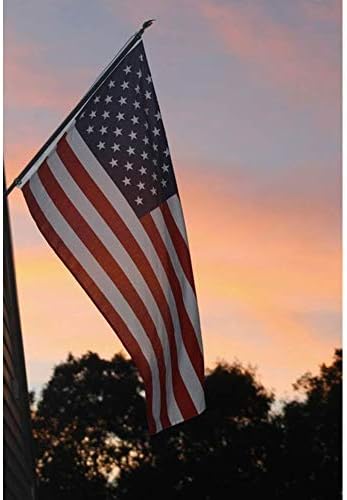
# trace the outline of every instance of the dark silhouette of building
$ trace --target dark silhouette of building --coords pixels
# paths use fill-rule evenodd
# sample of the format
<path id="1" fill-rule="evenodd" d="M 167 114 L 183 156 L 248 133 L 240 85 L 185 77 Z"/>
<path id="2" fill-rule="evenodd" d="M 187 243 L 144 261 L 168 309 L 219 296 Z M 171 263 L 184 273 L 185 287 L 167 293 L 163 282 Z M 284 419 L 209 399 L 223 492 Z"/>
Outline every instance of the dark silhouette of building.
<path id="1" fill-rule="evenodd" d="M 3 245 L 4 254 L 3 271 L 4 282 L 3 331 L 3 351 L 4 403 L 3 407 L 4 413 L 3 427 L 4 431 L 4 500 L 35 500 L 35 480 L 31 425 L 29 403 L 24 354 L 18 305 L 12 247 L 9 216 L 7 200 L 4 195 L 4 222 Z"/>

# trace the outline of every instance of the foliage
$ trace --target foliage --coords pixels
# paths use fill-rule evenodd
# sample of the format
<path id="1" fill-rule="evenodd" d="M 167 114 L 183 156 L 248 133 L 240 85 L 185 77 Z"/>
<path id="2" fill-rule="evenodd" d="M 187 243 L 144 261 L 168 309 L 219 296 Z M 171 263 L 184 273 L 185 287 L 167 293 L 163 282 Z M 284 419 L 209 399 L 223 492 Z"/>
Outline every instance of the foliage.
<path id="1" fill-rule="evenodd" d="M 332 366 L 322 365 L 319 376 L 305 375 L 294 385 L 302 394 L 301 400 L 288 401 L 279 415 L 271 411 L 275 396 L 258 382 L 255 371 L 238 363 L 217 365 L 207 376 L 205 388 L 208 409 L 202 415 L 149 438 L 146 427 L 143 385 L 132 362 L 119 354 L 109 361 L 100 358 L 97 354 L 88 353 L 80 358 L 69 356 L 66 362 L 58 365 L 32 412 L 36 449 L 40 499 L 95 500 L 165 499 L 170 500 L 192 499 L 209 500 L 232 498 L 247 500 L 256 498 L 310 500 L 332 500 L 341 498 L 341 403 L 342 351 L 336 351 Z"/>
<path id="2" fill-rule="evenodd" d="M 321 365 L 319 377 L 306 374 L 294 385 L 295 389 L 304 393 L 305 398 L 302 402 L 296 401 L 290 402 L 285 406 L 282 421 L 283 429 L 283 445 L 281 459 L 287 466 L 282 475 L 283 480 L 287 486 L 286 490 L 291 494 L 284 495 L 283 499 L 295 497 L 299 499 L 332 499 L 341 498 L 341 466 L 342 444 L 342 350 L 336 350 L 332 366 Z"/>

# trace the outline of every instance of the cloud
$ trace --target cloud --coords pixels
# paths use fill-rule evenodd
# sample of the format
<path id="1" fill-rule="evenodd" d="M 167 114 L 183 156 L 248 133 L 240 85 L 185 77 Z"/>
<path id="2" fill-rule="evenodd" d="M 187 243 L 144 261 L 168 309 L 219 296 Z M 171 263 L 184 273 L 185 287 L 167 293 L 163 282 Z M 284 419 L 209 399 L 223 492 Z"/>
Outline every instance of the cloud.
<path id="1" fill-rule="evenodd" d="M 206 0 L 200 4 L 201 12 L 209 21 L 212 28 L 223 43 L 225 49 L 229 54 L 238 58 L 250 67 L 256 76 L 269 83 L 278 90 L 284 91 L 296 100 L 300 99 L 300 105 L 306 101 L 313 102 L 321 101 L 325 103 L 339 105 L 340 93 L 340 65 L 338 61 L 338 47 L 330 48 L 326 38 L 319 33 L 307 29 L 307 25 L 299 23 L 297 28 L 277 21 L 262 7 L 260 2 L 242 2 L 234 3 L 230 2 L 226 5 L 215 4 Z M 312 7 L 307 7 L 310 13 L 315 12 Z"/>
<path id="2" fill-rule="evenodd" d="M 39 247 L 16 251 L 17 277 L 21 316 L 26 356 L 30 364 L 50 360 L 52 364 L 64 359 L 69 351 L 80 354 L 89 350 L 96 350 L 104 356 L 109 357 L 122 348 L 114 333 L 76 281 L 52 251 L 48 247 L 45 242 Z"/>
<path id="3" fill-rule="evenodd" d="M 4 109 L 5 135 L 4 140 L 6 177 L 8 184 L 24 167 L 76 103 L 87 88 L 93 74 L 93 69 L 88 67 L 64 68 L 64 66 L 54 64 L 54 58 L 50 58 L 52 47 L 37 43 L 26 39 L 7 27 L 4 48 Z"/>
<path id="4" fill-rule="evenodd" d="M 307 20 L 333 24 L 339 31 L 342 21 L 342 0 L 326 0 L 322 1 L 312 0 L 305 0 L 301 5 L 302 10 L 306 19 Z"/>
<path id="5" fill-rule="evenodd" d="M 275 385 L 280 391 L 289 390 L 291 382 L 307 369 L 313 369 L 330 355 L 335 344 L 339 342 L 340 290 L 341 257 L 340 253 L 338 172 L 334 165 L 311 163 L 288 165 L 290 160 L 284 150 L 286 165 L 277 169 L 255 166 L 218 165 L 183 164 L 176 169 L 187 223 L 200 305 L 206 356 L 208 367 L 221 355 L 231 362 L 234 357 L 257 364 L 268 385 Z M 134 19 L 134 27 L 147 16 L 151 7 L 157 7 L 162 18 L 148 40 L 161 40 L 152 47 L 165 48 L 165 63 L 171 68 L 179 45 L 193 49 L 194 64 L 210 73 L 206 58 L 212 62 L 217 38 L 230 58 L 238 58 L 251 72 L 256 83 L 265 84 L 288 95 L 304 115 L 307 111 L 306 106 L 333 108 L 339 98 L 339 68 L 320 34 L 276 21 L 262 9 L 263 2 L 232 2 L 216 5 L 211 2 L 191 0 L 182 20 L 182 11 L 156 0 L 145 5 L 129 3 L 121 7 L 121 13 L 109 2 L 109 9 L 120 19 Z M 11 211 L 16 214 L 14 229 L 18 284 L 28 365 L 40 368 L 32 371 L 35 385 L 47 377 L 49 366 L 65 358 L 68 351 L 78 354 L 90 349 L 109 357 L 122 346 L 94 306 L 39 235 L 23 203 L 21 192 L 11 194 Z M 8 182 L 26 163 L 55 127 L 58 114 L 62 117 L 79 96 L 87 78 L 94 77 L 94 70 L 85 66 L 75 67 L 67 81 L 64 64 L 54 65 L 48 56 L 52 49 L 10 35 L 5 43 L 5 95 L 7 108 L 16 123 L 14 133 L 7 133 L 6 169 Z M 306 2 L 305 22 L 334 23 L 339 16 L 323 9 L 315 9 Z M 322 310 L 334 319 L 329 330 L 329 323 L 321 324 L 317 319 Z M 174 55 L 169 50 L 167 37 L 179 37 Z M 218 141 L 217 131 L 207 149 L 214 153 L 213 147 Z M 23 110 L 26 125 L 22 125 L 19 113 Z M 203 98 L 193 90 L 199 105 Z M 184 51 L 184 57 L 190 65 L 190 59 Z M 38 124 L 38 115 L 46 117 Z M 227 128 L 230 122 L 220 124 Z M 211 101 L 211 93 L 205 99 Z"/>
<path id="6" fill-rule="evenodd" d="M 186 219 L 198 294 L 207 366 L 211 367 L 219 357 L 231 361 L 235 358 L 258 365 L 263 382 L 268 386 L 275 386 L 280 395 L 291 390 L 291 383 L 308 369 L 315 371 L 318 365 L 329 357 L 340 340 L 339 321 L 332 322 L 330 331 L 326 322 L 321 327 L 319 321 L 307 321 L 307 315 L 315 317 L 325 310 L 333 318 L 340 318 L 340 283 L 341 261 L 338 231 L 329 218 L 323 221 L 320 214 L 325 211 L 327 200 L 312 197 L 312 204 L 302 205 L 300 200 L 302 195 L 294 190 L 274 198 L 271 203 L 263 201 L 270 193 L 246 190 L 250 180 L 232 172 L 220 182 L 219 177 L 199 166 L 200 178 L 193 165 L 183 165 L 177 173 L 182 201 Z M 68 351 L 80 354 L 90 349 L 108 357 L 121 348 L 121 344 L 83 291 L 45 243 L 38 244 L 31 235 L 32 246 L 15 245 L 20 302 L 27 357 L 31 366 L 35 366 L 47 359 L 54 363 L 65 358 Z M 37 384 L 39 375 L 46 379 L 45 373 L 38 374 L 33 368 L 33 383 Z M 34 226 L 28 217 L 27 224 Z"/>
<path id="7" fill-rule="evenodd" d="M 24 39 L 8 28 L 9 32 L 5 39 L 4 50 L 4 94 L 5 108 L 9 109 L 11 107 L 22 110 L 32 109 L 36 110 L 44 108 L 46 110 L 57 111 L 63 115 L 76 101 L 85 89 L 85 81 L 93 77 L 91 68 L 84 67 L 64 68 L 63 66 L 54 64 L 54 57 L 50 58 L 52 47 L 40 44 Z"/>
<path id="8" fill-rule="evenodd" d="M 247 192 L 239 178 L 231 175 L 220 184 L 216 175 L 205 176 L 202 182 L 196 182 L 197 176 L 188 174 L 193 169 L 185 167 L 182 171 L 181 196 L 186 216 L 202 320 L 203 334 L 206 341 L 206 352 L 209 366 L 218 354 L 230 359 L 234 357 L 257 364 L 267 383 L 274 385 L 282 393 L 290 388 L 290 383 L 308 369 L 313 369 L 329 355 L 340 341 L 340 332 L 336 325 L 338 321 L 333 323 L 330 330 L 316 322 L 305 321 L 305 314 L 317 315 L 322 310 L 330 311 L 331 316 L 338 319 L 340 314 L 341 283 L 341 255 L 338 224 L 334 223 L 334 216 L 323 218 L 328 201 L 324 199 L 312 199 L 312 204 L 303 205 L 300 200 L 302 195 L 284 190 L 269 203 L 270 192 L 259 191 Z"/>

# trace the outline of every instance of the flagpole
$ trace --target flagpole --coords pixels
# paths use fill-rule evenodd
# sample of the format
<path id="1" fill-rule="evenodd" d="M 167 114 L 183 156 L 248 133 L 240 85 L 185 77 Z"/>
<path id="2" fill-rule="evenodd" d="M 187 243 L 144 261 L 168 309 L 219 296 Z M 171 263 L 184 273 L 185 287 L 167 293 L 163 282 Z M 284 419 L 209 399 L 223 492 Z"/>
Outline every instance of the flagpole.
<path id="1" fill-rule="evenodd" d="M 63 131 L 67 125 L 71 122 L 76 115 L 85 105 L 108 76 L 112 73 L 115 68 L 130 50 L 141 38 L 145 30 L 153 24 L 154 19 L 152 19 L 144 22 L 140 30 L 130 37 L 124 46 L 102 73 L 97 80 L 64 120 L 46 142 L 22 171 L 14 180 L 4 193 L 7 197 L 45 152 Z"/>

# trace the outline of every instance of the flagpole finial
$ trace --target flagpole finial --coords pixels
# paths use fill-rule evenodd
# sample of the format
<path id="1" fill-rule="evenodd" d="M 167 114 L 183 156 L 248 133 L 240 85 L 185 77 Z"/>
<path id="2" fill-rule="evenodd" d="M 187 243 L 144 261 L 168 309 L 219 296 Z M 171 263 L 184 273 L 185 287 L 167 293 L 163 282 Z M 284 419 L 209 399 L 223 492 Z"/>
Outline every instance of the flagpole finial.
<path id="1" fill-rule="evenodd" d="M 143 34 L 145 30 L 151 26 L 155 20 L 156 19 L 152 19 L 148 20 L 144 22 L 140 31 L 141 35 Z"/>

